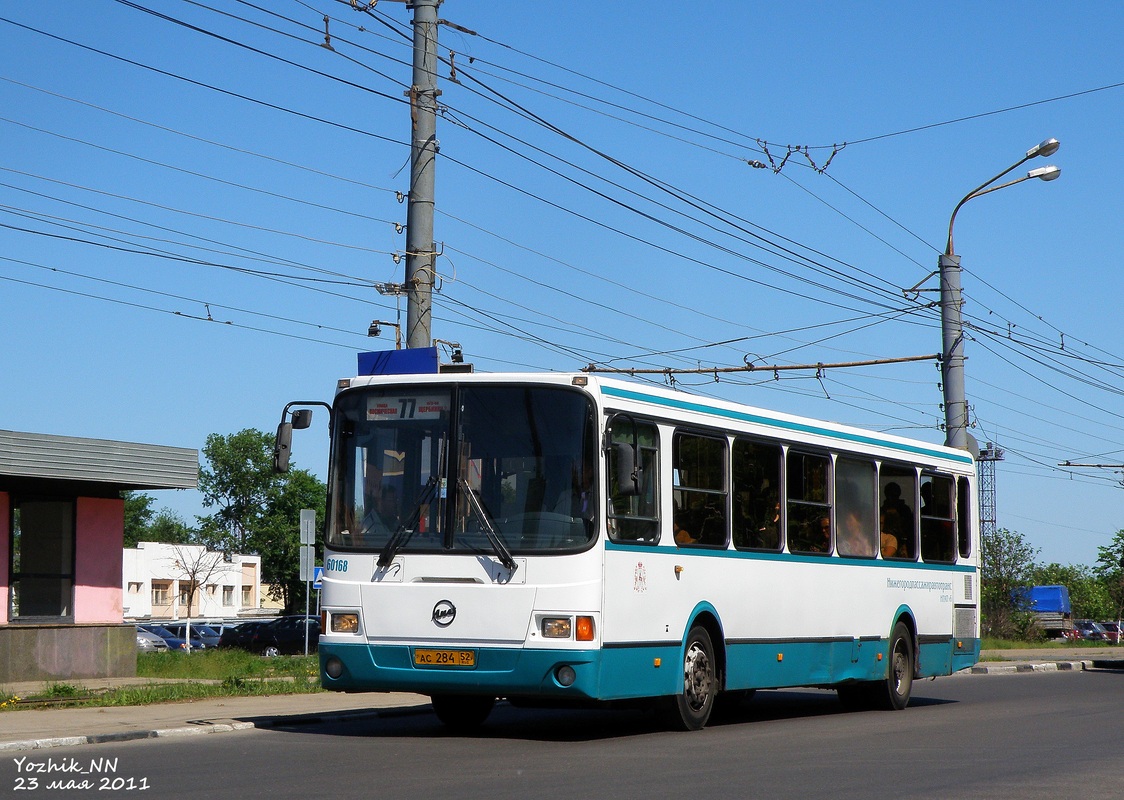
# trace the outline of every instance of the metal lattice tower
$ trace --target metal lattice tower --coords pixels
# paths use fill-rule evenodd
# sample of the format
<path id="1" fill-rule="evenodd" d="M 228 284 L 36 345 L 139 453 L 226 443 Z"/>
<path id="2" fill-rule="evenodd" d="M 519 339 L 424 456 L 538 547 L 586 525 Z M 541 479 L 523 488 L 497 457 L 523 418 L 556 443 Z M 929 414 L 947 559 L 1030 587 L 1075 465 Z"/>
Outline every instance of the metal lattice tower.
<path id="1" fill-rule="evenodd" d="M 979 477 L 979 511 L 981 535 L 994 534 L 996 530 L 996 495 L 995 462 L 1004 460 L 1005 452 L 989 441 L 980 451 L 977 461 Z"/>

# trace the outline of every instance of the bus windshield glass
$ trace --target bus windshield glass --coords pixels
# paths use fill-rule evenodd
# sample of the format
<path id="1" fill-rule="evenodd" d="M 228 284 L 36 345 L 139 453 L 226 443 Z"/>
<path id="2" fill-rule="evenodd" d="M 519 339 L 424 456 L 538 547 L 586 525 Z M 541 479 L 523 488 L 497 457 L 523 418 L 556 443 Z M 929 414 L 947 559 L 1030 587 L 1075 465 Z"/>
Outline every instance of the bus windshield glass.
<path id="1" fill-rule="evenodd" d="M 596 535 L 596 436 L 592 403 L 585 394 L 568 388 L 503 385 L 495 386 L 360 388 L 339 395 L 334 416 L 331 504 L 327 543 L 332 549 L 378 551 L 388 558 L 400 552 L 455 552 L 494 555 L 573 551 L 586 547 Z"/>

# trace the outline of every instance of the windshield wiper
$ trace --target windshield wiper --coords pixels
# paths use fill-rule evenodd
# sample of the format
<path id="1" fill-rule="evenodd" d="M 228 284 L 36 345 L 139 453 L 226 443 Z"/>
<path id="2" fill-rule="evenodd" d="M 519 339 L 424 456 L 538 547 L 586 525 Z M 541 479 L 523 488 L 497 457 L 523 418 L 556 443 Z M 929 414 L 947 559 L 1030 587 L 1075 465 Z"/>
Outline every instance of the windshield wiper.
<path id="1" fill-rule="evenodd" d="M 478 498 L 469 485 L 466 479 L 460 477 L 459 482 L 460 489 L 468 496 L 469 503 L 481 524 L 485 534 L 492 546 L 502 565 L 512 572 L 516 571 L 517 565 L 509 550 L 497 531 L 490 516 Z"/>
<path id="2" fill-rule="evenodd" d="M 378 567 L 388 567 L 395 556 L 408 542 L 419 526 L 420 518 L 424 507 L 432 498 L 437 482 L 436 476 L 431 476 L 424 487 L 410 516 L 405 522 L 400 524 L 380 553 L 377 563 Z"/>

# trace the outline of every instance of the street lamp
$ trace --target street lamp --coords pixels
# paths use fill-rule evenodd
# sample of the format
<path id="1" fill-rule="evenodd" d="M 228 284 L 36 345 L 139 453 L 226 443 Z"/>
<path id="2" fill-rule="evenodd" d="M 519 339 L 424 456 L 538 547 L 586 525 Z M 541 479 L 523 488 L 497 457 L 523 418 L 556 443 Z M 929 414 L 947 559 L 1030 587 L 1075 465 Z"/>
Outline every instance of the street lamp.
<path id="1" fill-rule="evenodd" d="M 960 257 L 954 253 L 953 227 L 958 211 L 969 200 L 1033 178 L 1050 181 L 1060 176 L 1062 170 L 1054 165 L 1030 170 L 1025 176 L 996 186 L 991 185 L 1032 158 L 1051 156 L 1060 146 L 1058 140 L 1050 138 L 1029 149 L 1023 158 L 967 194 L 955 207 L 950 218 L 946 250 L 939 260 L 943 349 L 942 369 L 947 446 L 967 450 L 968 446 L 967 426 L 968 418 L 964 384 L 963 330 L 961 310 L 961 276 Z"/>
<path id="2" fill-rule="evenodd" d="M 373 320 L 369 327 L 367 335 L 370 337 L 377 337 L 381 335 L 381 326 L 393 327 L 395 331 L 395 349 L 400 350 L 402 346 L 401 326 L 396 323 L 378 320 Z"/>

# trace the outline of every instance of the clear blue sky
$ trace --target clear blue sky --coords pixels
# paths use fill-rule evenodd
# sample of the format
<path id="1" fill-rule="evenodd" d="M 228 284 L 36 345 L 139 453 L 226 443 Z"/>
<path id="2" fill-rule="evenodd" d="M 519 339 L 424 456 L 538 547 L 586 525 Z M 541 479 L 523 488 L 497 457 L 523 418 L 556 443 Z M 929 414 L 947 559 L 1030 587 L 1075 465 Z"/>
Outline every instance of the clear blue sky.
<path id="1" fill-rule="evenodd" d="M 795 7 L 740 2 L 635 4 L 445 0 L 439 16 L 480 35 L 441 28 L 440 53 L 453 51 L 458 83 L 443 66 L 435 237 L 444 244 L 432 334 L 459 343 L 478 370 L 574 370 L 591 363 L 650 368 L 834 362 L 930 354 L 941 348 L 934 292 L 903 296 L 935 269 L 954 204 L 1048 136 L 1063 142 L 1049 162 L 1064 169 L 1058 182 L 1030 181 L 970 202 L 958 216 L 955 244 L 965 266 L 967 385 L 975 437 L 1006 449 L 997 471 L 998 525 L 1022 532 L 1046 561 L 1089 564 L 1124 524 L 1120 475 L 1112 469 L 1061 469 L 1062 460 L 1124 464 L 1121 232 L 1124 209 L 1116 163 L 1124 127 L 1124 5 L 990 4 L 813 3 Z M 337 378 L 355 373 L 355 352 L 393 346 L 393 337 L 366 338 L 371 319 L 395 320 L 395 302 L 376 293 L 371 282 L 401 281 L 404 211 L 394 192 L 407 190 L 409 48 L 404 4 L 383 0 L 370 15 L 335 0 L 278 0 L 264 12 L 247 3 L 91 0 L 77 4 L 7 3 L 0 10 L 0 287 L 3 297 L 2 426 L 9 429 L 201 448 L 208 433 L 273 428 L 287 400 L 330 399 Z M 855 369 L 678 379 L 684 388 L 754 404 L 943 442 L 939 369 L 927 362 Z M 326 452 L 322 435 L 299 437 L 294 461 L 323 475 Z M 157 493 L 157 501 L 190 518 L 203 510 L 194 493 Z M 798 146 L 779 173 L 747 164 L 781 159 Z M 325 14 L 334 50 L 323 48 Z"/>

